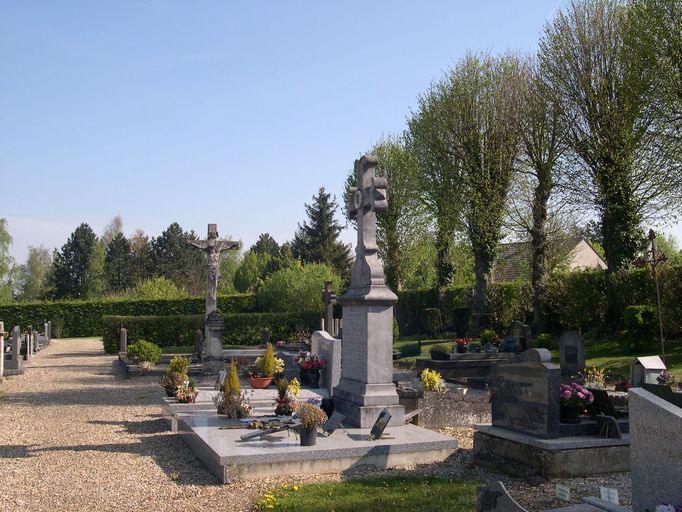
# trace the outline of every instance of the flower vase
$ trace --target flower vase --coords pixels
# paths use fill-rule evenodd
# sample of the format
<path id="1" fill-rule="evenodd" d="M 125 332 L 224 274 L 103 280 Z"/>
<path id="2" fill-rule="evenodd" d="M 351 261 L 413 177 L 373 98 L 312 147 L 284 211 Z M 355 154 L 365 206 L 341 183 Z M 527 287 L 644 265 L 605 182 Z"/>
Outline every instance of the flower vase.
<path id="1" fill-rule="evenodd" d="M 303 386 L 307 386 L 309 385 L 308 376 L 308 370 L 303 368 L 299 368 L 299 376 L 300 384 Z"/>
<path id="2" fill-rule="evenodd" d="M 465 345 L 457 345 L 456 348 L 457 353 L 465 353 L 467 350 L 467 346 Z"/>
<path id="3" fill-rule="evenodd" d="M 317 427 L 303 427 L 303 426 L 299 429 L 300 443 L 301 446 L 315 446 L 317 437 Z"/>
<path id="4" fill-rule="evenodd" d="M 307 373 L 308 385 L 312 388 L 318 388 L 319 386 L 320 370 L 318 369 L 310 369 Z"/>
<path id="5" fill-rule="evenodd" d="M 582 413 L 582 407 L 573 405 L 566 405 L 560 404 L 560 423 L 569 423 L 576 424 L 581 422 L 580 417 Z"/>

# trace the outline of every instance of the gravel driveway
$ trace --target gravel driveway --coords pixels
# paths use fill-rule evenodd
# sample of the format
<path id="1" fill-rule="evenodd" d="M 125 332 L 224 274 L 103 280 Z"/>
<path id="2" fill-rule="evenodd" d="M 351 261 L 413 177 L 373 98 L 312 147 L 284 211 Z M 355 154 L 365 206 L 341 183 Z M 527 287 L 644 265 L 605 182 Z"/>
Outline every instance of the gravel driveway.
<path id="1" fill-rule="evenodd" d="M 248 511 L 255 498 L 282 483 L 297 484 L 342 478 L 339 474 L 282 477 L 220 485 L 177 435 L 170 433 L 159 403 L 164 392 L 151 377 L 124 379 L 116 358 L 103 353 L 101 341 L 94 339 L 56 340 L 29 364 L 24 375 L 8 378 L 0 386 L 0 511 L 112 511 Z M 487 483 L 501 478 L 519 501 L 532 512 L 561 505 L 554 497 L 555 480 L 533 488 L 523 481 L 492 473 L 471 463 L 471 428 L 446 430 L 459 440 L 461 449 L 444 463 L 373 472 L 377 476 L 385 474 L 422 474 L 460 479 L 465 478 Z M 583 494 L 595 495 L 599 485 L 618 487 L 624 502 L 629 503 L 629 474 L 620 474 L 563 481 L 574 489 L 575 503 Z M 362 472 L 343 477 L 363 476 Z"/>

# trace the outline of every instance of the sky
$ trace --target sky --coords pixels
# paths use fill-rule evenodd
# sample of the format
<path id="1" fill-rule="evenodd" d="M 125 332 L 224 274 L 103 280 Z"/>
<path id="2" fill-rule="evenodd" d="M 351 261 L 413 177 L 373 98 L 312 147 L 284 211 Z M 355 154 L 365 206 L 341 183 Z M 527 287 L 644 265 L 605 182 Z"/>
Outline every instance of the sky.
<path id="1" fill-rule="evenodd" d="M 87 222 L 99 235 L 115 215 L 121 215 L 127 236 L 142 228 L 150 237 L 159 235 L 172 221 L 205 237 L 208 223 L 217 223 L 220 235 L 242 240 L 247 248 L 266 231 L 281 243 L 292 239 L 299 223 L 305 220 L 305 206 L 322 186 L 333 193 L 341 204 L 344 180 L 354 161 L 384 135 L 402 132 L 418 95 L 468 51 L 534 51 L 543 26 L 562 0 L 488 1 L 266 1 L 259 2 L 166 0 L 52 1 L 0 1 L 0 174 L 3 186 L 0 216 L 6 218 L 13 243 L 9 253 L 19 262 L 24 262 L 28 245 L 60 248 L 80 222 Z M 356 236 L 349 228 L 342 233 L 345 243 L 353 242 Z"/>

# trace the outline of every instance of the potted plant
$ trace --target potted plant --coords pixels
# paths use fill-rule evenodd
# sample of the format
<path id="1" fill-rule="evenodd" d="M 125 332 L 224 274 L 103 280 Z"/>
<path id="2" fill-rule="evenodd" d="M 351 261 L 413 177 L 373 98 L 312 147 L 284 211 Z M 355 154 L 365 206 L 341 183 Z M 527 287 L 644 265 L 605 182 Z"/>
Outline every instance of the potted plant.
<path id="1" fill-rule="evenodd" d="M 578 383 L 572 382 L 569 384 L 560 384 L 560 421 L 564 423 L 579 423 L 581 415 L 585 407 L 593 402 L 594 398 L 592 393 Z"/>
<path id="2" fill-rule="evenodd" d="M 186 380 L 176 389 L 175 393 L 175 397 L 179 403 L 194 403 L 197 393 L 196 394 L 194 383 L 190 380 Z"/>
<path id="3" fill-rule="evenodd" d="M 176 389 L 181 386 L 184 381 L 188 380 L 186 375 L 173 370 L 169 368 L 159 380 L 159 384 L 164 387 L 167 397 L 174 397 Z"/>
<path id="4" fill-rule="evenodd" d="M 297 407 L 296 415 L 301 419 L 301 425 L 299 429 L 300 442 L 301 446 L 313 446 L 316 444 L 317 432 L 317 428 L 323 424 L 327 420 L 327 416 L 325 412 L 317 406 L 307 403 L 302 403 Z"/>
<path id="5" fill-rule="evenodd" d="M 433 391 L 438 393 L 442 393 L 446 391 L 446 389 L 441 376 L 439 372 L 435 370 L 431 370 L 427 368 L 421 372 L 420 377 L 423 387 L 424 391 Z"/>
<path id="6" fill-rule="evenodd" d="M 451 351 L 450 346 L 446 344 L 438 344 L 430 347 L 429 351 L 432 360 L 449 360 Z"/>
<path id="7" fill-rule="evenodd" d="M 317 389 L 319 383 L 320 371 L 326 366 L 326 362 L 317 354 L 312 353 L 308 351 L 300 351 L 296 358 L 296 362 L 299 366 L 299 372 L 301 379 L 301 383 Z"/>
<path id="8" fill-rule="evenodd" d="M 468 346 L 469 352 L 476 353 L 480 353 L 481 351 L 482 346 L 480 338 L 474 338 Z"/>
<path id="9" fill-rule="evenodd" d="M 675 378 L 673 374 L 667 370 L 662 370 L 658 376 L 657 375 L 657 380 L 659 384 L 663 385 L 672 386 L 675 382 Z"/>
<path id="10" fill-rule="evenodd" d="M 463 353 L 467 352 L 469 344 L 471 343 L 471 338 L 469 337 L 465 337 L 463 338 L 458 338 L 455 340 L 456 348 L 457 353 Z"/>
<path id="11" fill-rule="evenodd" d="M 283 360 L 275 357 L 272 344 L 268 342 L 263 356 L 257 358 L 255 364 L 248 370 L 248 379 L 252 388 L 257 389 L 263 389 L 269 387 L 280 365 L 283 372 Z"/>
<path id="12" fill-rule="evenodd" d="M 217 414 L 224 415 L 231 419 L 240 419 L 249 416 L 253 410 L 251 405 L 244 395 L 241 389 L 235 361 L 232 359 L 228 376 L 226 378 L 220 392 L 213 398 L 215 404 L 217 408 Z"/>
<path id="13" fill-rule="evenodd" d="M 276 406 L 274 412 L 276 416 L 291 416 L 295 411 L 297 407 L 297 401 L 293 391 L 289 386 L 289 382 L 284 378 L 280 378 L 276 384 L 278 393 L 278 397 L 276 399 Z"/>

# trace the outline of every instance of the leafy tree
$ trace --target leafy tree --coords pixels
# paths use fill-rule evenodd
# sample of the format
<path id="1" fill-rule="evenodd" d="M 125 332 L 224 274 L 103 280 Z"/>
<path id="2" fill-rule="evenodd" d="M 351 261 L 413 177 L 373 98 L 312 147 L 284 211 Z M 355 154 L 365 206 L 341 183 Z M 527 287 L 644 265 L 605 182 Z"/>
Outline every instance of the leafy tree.
<path id="1" fill-rule="evenodd" d="M 101 237 L 97 240 L 89 261 L 88 275 L 85 285 L 85 292 L 87 297 L 100 297 L 106 294 L 108 288 L 107 283 L 107 277 L 105 271 L 105 259 L 107 248 L 110 243 L 116 236 L 122 232 L 122 220 L 120 215 L 116 215 L 112 220 L 104 229 Z"/>
<path id="2" fill-rule="evenodd" d="M 218 294 L 230 294 L 235 292 L 234 279 L 237 270 L 240 264 L 240 252 L 231 250 L 222 252 L 220 258 L 220 278 L 218 282 Z"/>
<path id="3" fill-rule="evenodd" d="M 13 260 L 9 254 L 9 247 L 12 243 L 12 239 L 7 229 L 7 222 L 5 218 L 0 218 L 0 303 L 13 302 L 11 275 L 13 264 Z"/>
<path id="4" fill-rule="evenodd" d="M 132 284 L 132 276 L 131 272 L 132 256 L 130 244 L 126 237 L 120 231 L 109 243 L 106 249 L 104 264 L 104 274 L 109 290 L 115 293 L 125 292 Z"/>
<path id="5" fill-rule="evenodd" d="M 262 282 L 266 274 L 272 258 L 268 253 L 259 253 L 252 251 L 248 251 L 245 255 L 235 272 L 233 280 L 234 288 L 241 293 L 250 292 L 255 292 Z"/>
<path id="6" fill-rule="evenodd" d="M 192 295 L 199 295 L 205 291 L 205 257 L 204 253 L 189 246 L 186 241 L 191 239 L 195 240 L 199 238 L 192 232 L 184 232 L 178 223 L 172 223 L 160 236 L 151 240 L 151 259 L 153 263 L 153 275 L 165 277 L 174 282 L 177 287 L 184 289 Z"/>
<path id="7" fill-rule="evenodd" d="M 466 193 L 462 200 L 463 210 L 462 215 L 467 234 L 473 250 L 476 290 L 474 313 L 480 316 L 486 312 L 485 300 L 488 281 L 500 239 L 506 201 L 513 171 L 520 147 L 520 111 L 521 67 L 517 59 L 510 55 L 495 58 L 485 55 L 481 56 L 469 54 L 460 61 L 446 78 L 445 89 L 448 99 L 448 113 L 446 127 L 449 133 L 449 145 L 448 152 L 462 171 L 462 179 Z"/>
<path id="8" fill-rule="evenodd" d="M 131 295 L 133 298 L 144 299 L 170 299 L 181 298 L 187 296 L 186 292 L 178 288 L 175 283 L 163 276 L 159 276 L 143 280 L 137 283 L 134 288 Z"/>
<path id="9" fill-rule="evenodd" d="M 338 238 L 342 228 L 334 217 L 337 209 L 337 204 L 330 193 L 326 193 L 324 187 L 321 187 L 317 196 L 313 196 L 313 204 L 305 205 L 308 221 L 304 221 L 303 225 L 299 225 L 292 244 L 292 252 L 295 258 L 300 258 L 303 263 L 324 263 L 332 266 L 339 275 L 347 276 L 350 265 L 350 259 L 347 248 Z"/>
<path id="10" fill-rule="evenodd" d="M 48 290 L 48 279 L 52 263 L 52 257 L 50 253 L 43 245 L 37 247 L 29 246 L 27 259 L 25 264 L 19 266 L 17 273 L 17 285 L 19 298 L 25 301 L 38 300 L 46 297 Z"/>
<path id="11" fill-rule="evenodd" d="M 149 240 L 142 230 L 138 229 L 129 241 L 131 256 L 130 266 L 131 282 L 135 284 L 151 276 L 151 270 L 152 264 Z"/>
<path id="12" fill-rule="evenodd" d="M 284 268 L 267 277 L 258 291 L 258 301 L 262 308 L 268 311 L 294 312 L 309 311 L 322 311 L 324 307 L 322 296 L 325 281 L 332 281 L 334 288 L 338 291 L 340 290 L 341 280 L 332 267 L 325 264 L 306 264 L 306 265 Z"/>
<path id="13" fill-rule="evenodd" d="M 55 297 L 59 299 L 64 298 L 84 298 L 90 263 L 97 239 L 95 234 L 88 224 L 82 223 L 75 230 L 61 249 L 55 253 L 53 260 L 54 283 L 55 289 Z"/>
<path id="14" fill-rule="evenodd" d="M 388 182 L 387 189 L 389 200 L 389 208 L 377 214 L 377 243 L 380 257 L 383 261 L 387 284 L 394 290 L 401 290 L 404 285 L 409 245 L 426 227 L 426 218 L 423 206 L 414 190 L 414 183 L 417 170 L 416 162 L 409 153 L 402 138 L 389 136 L 382 139 L 368 152 L 377 157 L 376 176 L 386 177 Z M 352 169 L 346 180 L 346 195 L 348 196 L 350 188 L 357 186 L 357 177 Z M 349 222 L 356 222 L 351 217 L 346 207 L 346 216 Z"/>
<path id="15" fill-rule="evenodd" d="M 408 129 L 405 134 L 406 144 L 409 152 L 416 161 L 419 171 L 416 175 L 415 190 L 427 211 L 435 223 L 435 242 L 436 252 L 437 286 L 442 292 L 450 283 L 453 271 L 452 263 L 449 257 L 450 248 L 453 243 L 455 232 L 461 227 L 462 197 L 464 182 L 461 163 L 451 155 L 452 135 L 449 124 L 452 117 L 452 89 L 448 78 L 431 85 L 427 92 L 419 96 L 417 108 L 408 119 Z"/>
<path id="16" fill-rule="evenodd" d="M 644 59 L 629 43 L 627 9 L 619 0 L 584 0 L 573 2 L 545 27 L 545 32 L 540 42 L 539 59 L 551 92 L 559 103 L 569 145 L 579 159 L 571 180 L 576 200 L 582 193 L 586 202 L 595 206 L 601 219 L 607 274 L 608 320 L 613 324 L 620 316 L 622 308 L 618 300 L 612 275 L 629 264 L 637 251 L 637 237 L 641 220 L 665 209 L 679 209 L 680 172 L 679 148 L 671 150 L 668 131 L 659 129 L 660 114 L 653 106 L 658 83 Z"/>

